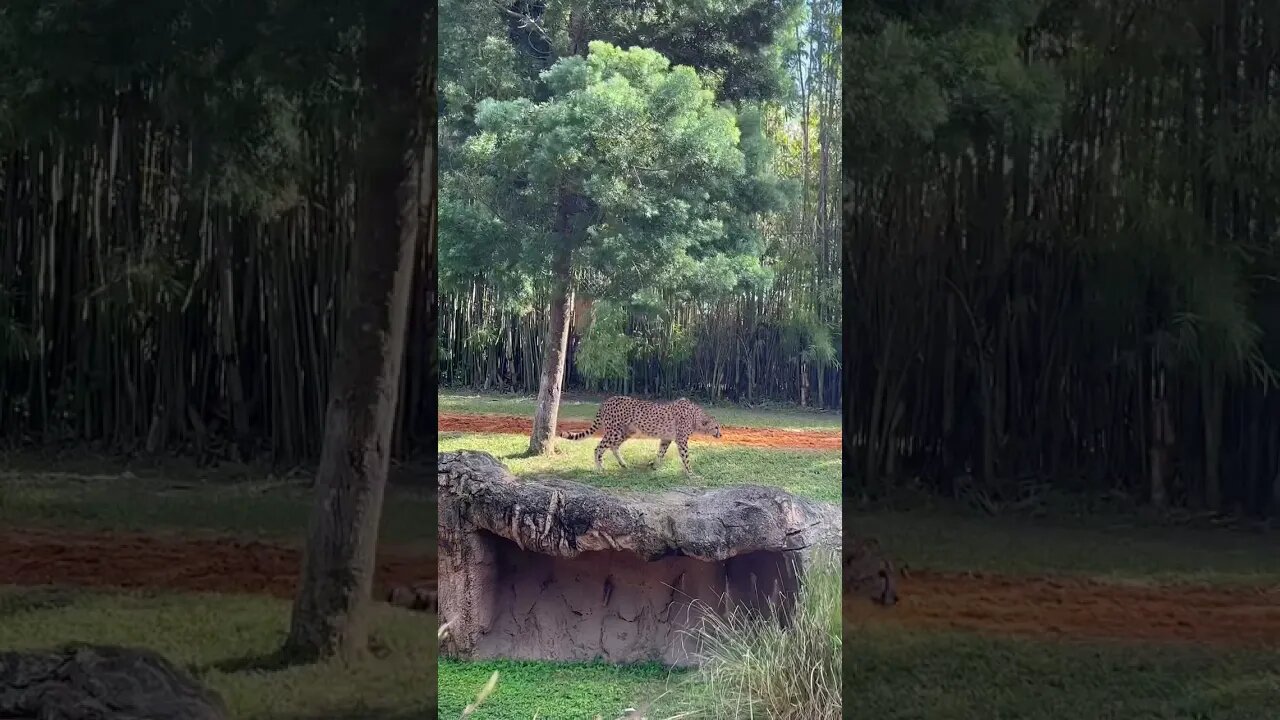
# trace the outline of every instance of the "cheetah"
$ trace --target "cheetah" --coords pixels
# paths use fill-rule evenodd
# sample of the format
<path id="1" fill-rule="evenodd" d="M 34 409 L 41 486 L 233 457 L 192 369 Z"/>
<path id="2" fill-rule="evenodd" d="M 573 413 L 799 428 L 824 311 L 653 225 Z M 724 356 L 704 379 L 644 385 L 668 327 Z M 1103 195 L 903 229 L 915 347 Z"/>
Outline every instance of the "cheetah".
<path id="1" fill-rule="evenodd" d="M 606 449 L 611 451 L 621 467 L 627 467 L 618 450 L 623 442 L 633 436 L 655 437 L 661 440 L 656 458 L 648 465 L 655 470 L 663 459 L 672 441 L 676 443 L 685 474 L 692 475 L 688 458 L 688 439 L 691 434 L 698 432 L 721 438 L 721 427 L 718 421 L 699 406 L 685 398 L 667 403 L 655 403 L 624 396 L 614 396 L 605 400 L 600 407 L 590 428 L 584 431 L 564 433 L 560 436 L 570 440 L 576 440 L 592 435 L 603 428 L 602 438 L 595 450 L 595 467 L 597 472 L 603 472 L 602 458 Z"/>
<path id="2" fill-rule="evenodd" d="M 896 577 L 898 572 L 893 563 L 882 555 L 878 543 L 872 539 L 860 541 L 854 540 L 852 548 L 847 548 L 843 561 L 843 593 L 864 596 L 876 604 L 886 606 L 896 605 L 898 598 Z"/>

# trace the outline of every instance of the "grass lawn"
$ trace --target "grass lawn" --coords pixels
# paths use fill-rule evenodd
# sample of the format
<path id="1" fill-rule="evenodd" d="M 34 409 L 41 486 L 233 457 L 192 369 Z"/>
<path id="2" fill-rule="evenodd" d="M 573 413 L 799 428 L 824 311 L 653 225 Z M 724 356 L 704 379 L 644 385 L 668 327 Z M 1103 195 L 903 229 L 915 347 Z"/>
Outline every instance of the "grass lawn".
<path id="1" fill-rule="evenodd" d="M 576 441 L 556 440 L 557 453 L 549 456 L 525 457 L 529 439 L 523 435 L 445 433 L 437 443 L 440 451 L 476 450 L 489 452 L 517 475 L 547 474 L 599 487 L 646 491 L 693 485 L 711 487 L 750 483 L 778 486 L 798 495 L 833 503 L 840 501 L 841 456 L 839 452 L 791 451 L 711 444 L 692 439 L 690 445 L 690 465 L 697 477 L 691 480 L 684 475 L 676 448 L 670 448 L 659 470 L 652 470 L 646 465 L 657 456 L 658 440 L 630 439 L 619 449 L 629 468 L 620 468 L 610 452 L 604 455 L 602 475 L 594 470 L 594 450 L 599 438 L 591 437 Z"/>
<path id="2" fill-rule="evenodd" d="M 713 405 L 695 400 L 708 409 L 723 425 L 741 427 L 767 427 L 806 430 L 840 431 L 841 417 L 837 411 L 815 411 L 795 406 L 761 407 L 748 407 L 736 405 Z M 491 414 L 533 418 L 536 397 L 477 393 L 473 391 L 445 391 L 439 393 L 439 411 L 443 413 L 466 414 Z M 605 396 L 570 395 L 563 396 L 559 410 L 560 418 L 591 420 Z"/>
<path id="3" fill-rule="evenodd" d="M 86 480 L 76 474 L 59 475 L 0 469 L 0 526 L 34 528 L 61 528 L 91 531 L 213 533 L 302 544 L 313 498 L 311 487 L 303 480 L 225 479 L 201 480 L 164 474 L 121 477 L 116 473 Z M 388 487 L 382 515 L 382 541 L 399 546 L 435 548 L 436 510 L 434 498 L 425 488 L 392 486 Z"/>
<path id="4" fill-rule="evenodd" d="M 1280 714 L 1280 652 L 1231 653 L 1194 647 L 1159 647 L 1110 644 L 1070 644 L 981 637 L 967 634 L 918 633 L 899 629 L 867 627 L 846 633 L 844 643 L 844 717 L 889 720 L 968 720 L 979 718 L 1031 720 L 1268 720 Z"/>
<path id="5" fill-rule="evenodd" d="M 480 450 L 491 453 L 518 475 L 547 474 L 605 488 L 650 491 L 693 485 L 708 487 L 745 483 L 773 485 L 816 500 L 840 502 L 840 452 L 791 451 L 720 445 L 693 437 L 690 444 L 691 466 L 698 477 L 691 480 L 683 474 L 675 448 L 670 449 L 659 471 L 644 467 L 657 454 L 658 440 L 629 439 L 620 450 L 630 468 L 620 468 L 611 454 L 605 454 L 603 475 L 595 473 L 593 455 L 598 438 L 557 442 L 558 454 L 544 457 L 526 458 L 527 436 L 506 434 L 468 434 L 451 432 L 440 435 L 439 451 Z M 600 716 L 613 720 L 627 707 L 648 707 L 652 719 L 677 705 L 679 674 L 669 677 L 667 669 L 653 665 L 623 667 L 599 664 L 569 664 L 500 661 L 470 662 L 440 661 L 440 718 L 458 717 L 495 669 L 501 674 L 497 689 L 472 717 L 482 720 L 530 720 L 535 717 L 580 720 Z M 723 424 L 752 427 L 839 430 L 840 416 L 787 409 L 776 411 L 727 407 L 711 409 Z M 440 412 L 533 416 L 534 398 L 440 394 Z M 561 406 L 561 417 L 587 419 L 593 417 L 601 399 L 566 399 Z"/>
<path id="6" fill-rule="evenodd" d="M 186 668 L 224 697 L 235 720 L 418 720 L 433 716 L 436 680 L 434 618 L 380 605 L 373 626 L 374 638 L 387 651 L 351 667 L 336 663 L 276 669 L 269 660 L 284 640 L 288 627 L 290 604 L 286 601 L 250 596 L 156 593 L 110 593 L 48 588 L 0 588 L 0 648 L 20 650 L 49 647 L 72 641 L 147 646 Z"/>
<path id="7" fill-rule="evenodd" d="M 928 632 L 897 626 L 868 624 L 846 627 L 844 718 L 963 720 L 971 718 L 1015 718 L 1022 720 L 1140 719 L 1145 720 L 1261 720 L 1280 716 L 1280 648 L 1246 650 L 1132 642 L 1058 641 L 984 636 L 958 632 Z M 845 531 L 876 537 L 893 556 L 908 560 L 913 569 L 990 572 L 1017 575 L 1083 575 L 1122 583 L 1188 583 L 1280 585 L 1280 537 L 1251 533 L 1164 527 L 1144 527 L 1116 518 L 1030 520 L 978 517 L 966 513 L 936 512 L 847 513 Z"/>
<path id="8" fill-rule="evenodd" d="M 680 683 L 681 671 L 673 672 L 658 664 L 619 666 L 604 664 L 489 661 L 464 662 L 441 659 L 440 666 L 439 718 L 457 718 L 495 670 L 500 674 L 496 690 L 471 717 L 484 720 L 578 719 L 590 719 L 599 714 L 607 720 L 615 720 L 628 707 L 644 707 L 653 713 L 646 717 L 660 718 L 672 695 L 666 692 Z"/>
<path id="9" fill-rule="evenodd" d="M 889 554 L 907 561 L 911 567 L 945 571 L 981 571 L 1022 575 L 1080 575 L 1121 582 L 1154 583 L 1187 582 L 1262 585 L 1280 584 L 1280 535 L 1205 529 L 1143 526 L 1131 521 L 1052 519 L 1034 520 L 982 517 L 960 512 L 845 513 L 844 533 L 877 538 Z"/>

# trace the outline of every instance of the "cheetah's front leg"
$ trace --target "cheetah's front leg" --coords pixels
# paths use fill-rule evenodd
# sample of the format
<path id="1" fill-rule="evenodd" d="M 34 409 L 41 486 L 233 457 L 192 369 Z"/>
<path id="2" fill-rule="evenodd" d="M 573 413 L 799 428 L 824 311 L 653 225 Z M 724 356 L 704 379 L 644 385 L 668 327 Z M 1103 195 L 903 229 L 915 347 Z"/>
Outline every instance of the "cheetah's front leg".
<path id="1" fill-rule="evenodd" d="M 672 441 L 668 439 L 661 439 L 657 457 L 649 464 L 653 469 L 657 469 L 664 457 Z"/>

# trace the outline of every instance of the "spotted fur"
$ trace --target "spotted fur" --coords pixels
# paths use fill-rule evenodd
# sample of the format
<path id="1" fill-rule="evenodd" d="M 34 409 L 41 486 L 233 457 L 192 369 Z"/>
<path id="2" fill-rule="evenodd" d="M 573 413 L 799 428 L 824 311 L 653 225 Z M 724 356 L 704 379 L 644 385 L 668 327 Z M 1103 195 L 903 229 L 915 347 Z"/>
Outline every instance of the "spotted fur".
<path id="1" fill-rule="evenodd" d="M 614 396 L 605 400 L 600 407 L 590 428 L 585 431 L 563 433 L 562 438 L 577 440 L 602 431 L 602 438 L 595 450 L 595 467 L 598 472 L 603 472 L 602 459 L 605 450 L 610 450 L 621 466 L 626 467 L 618 449 L 623 442 L 633 436 L 651 437 L 661 439 L 657 457 L 650 463 L 650 467 L 657 469 L 671 443 L 675 442 L 686 474 L 691 474 L 688 457 L 688 437 L 695 432 L 707 434 L 717 438 L 722 436 L 719 422 L 699 406 L 685 398 L 666 403 L 656 403 L 623 396 Z"/>
<path id="2" fill-rule="evenodd" d="M 873 539 L 853 540 L 851 547 L 847 544 L 844 552 L 842 577 L 843 593 L 847 595 L 860 595 L 868 598 L 878 605 L 891 606 L 898 602 L 897 581 L 898 571 L 892 562 L 881 551 L 878 543 Z"/>

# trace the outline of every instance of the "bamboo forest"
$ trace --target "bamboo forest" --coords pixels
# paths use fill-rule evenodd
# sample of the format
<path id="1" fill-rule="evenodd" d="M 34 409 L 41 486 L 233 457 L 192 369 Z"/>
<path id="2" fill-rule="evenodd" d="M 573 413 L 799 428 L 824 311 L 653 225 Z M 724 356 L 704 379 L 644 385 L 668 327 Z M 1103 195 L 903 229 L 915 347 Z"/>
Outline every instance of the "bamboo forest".
<path id="1" fill-rule="evenodd" d="M 1280 71 L 1280 4 L 1263 0 L 1194 0 L 1093 2 L 1001 0 L 963 4 L 874 2 L 845 33 L 845 303 L 849 332 L 844 352 L 851 493 L 882 496 L 917 480 L 930 489 L 994 508 L 1034 504 L 1052 490 L 1107 496 L 1125 505 L 1273 514 L 1280 509 L 1280 279 Z"/>
<path id="2" fill-rule="evenodd" d="M 0 435 L 11 441 L 50 446 L 81 445 L 124 454 L 175 452 L 210 459 L 314 460 L 319 451 L 348 253 L 355 229 L 356 48 L 349 36 L 357 8 L 334 2 L 313 9 L 238 8 L 229 3 L 107 3 L 97 10 L 54 12 L 38 2 L 20 2 L 0 11 L 0 204 Z M 419 251 L 402 386 L 397 436 L 400 447 L 434 433 L 434 248 Z"/>

